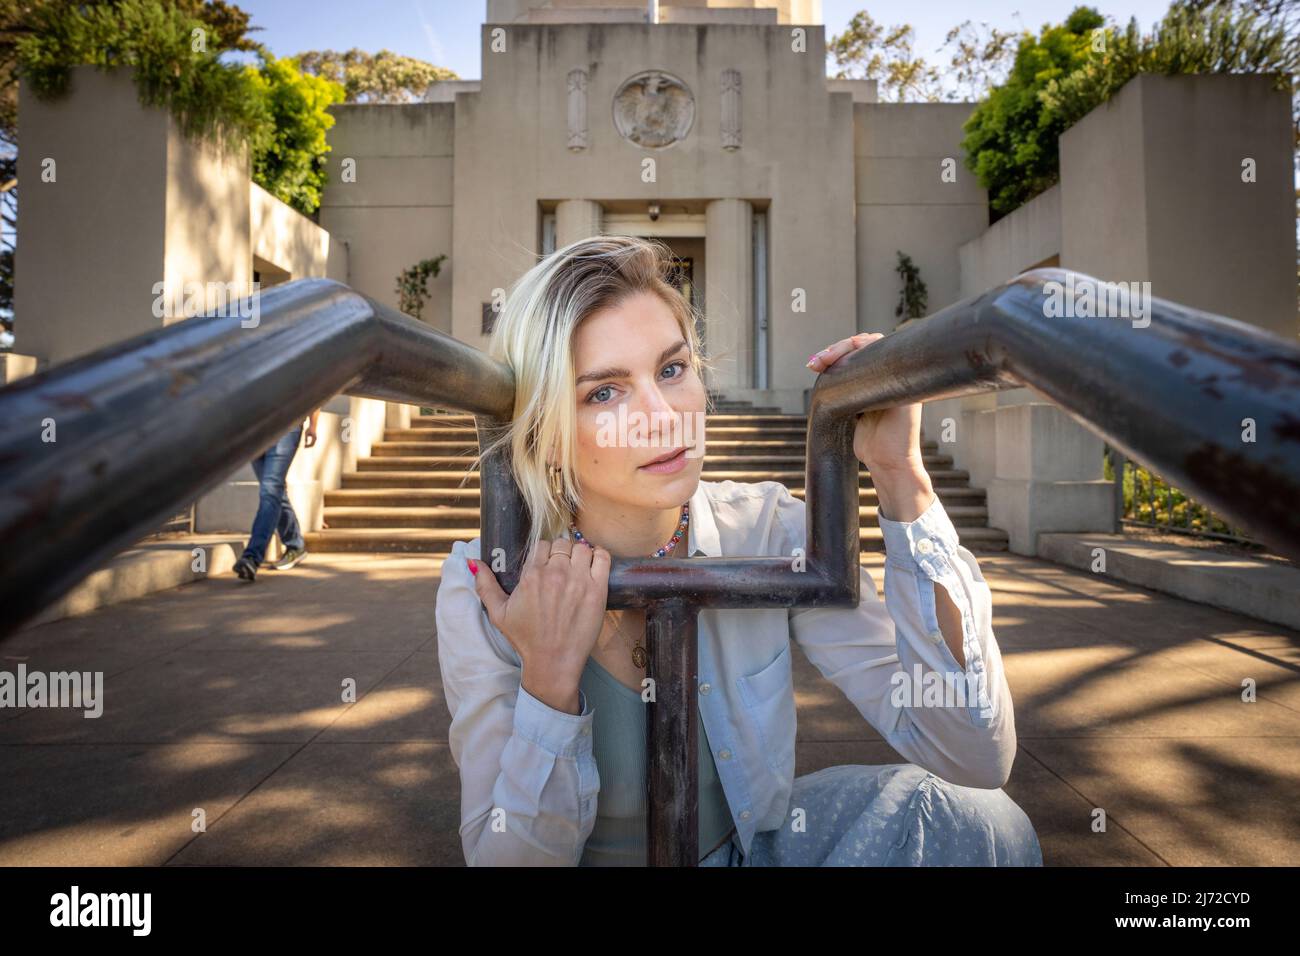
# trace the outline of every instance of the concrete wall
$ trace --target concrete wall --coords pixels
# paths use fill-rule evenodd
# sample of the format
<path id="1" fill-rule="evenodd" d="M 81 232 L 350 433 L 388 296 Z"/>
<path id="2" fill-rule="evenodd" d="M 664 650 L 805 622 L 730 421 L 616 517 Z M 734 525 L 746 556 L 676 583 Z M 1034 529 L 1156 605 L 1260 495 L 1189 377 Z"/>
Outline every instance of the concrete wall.
<path id="1" fill-rule="evenodd" d="M 1251 323 L 1290 339 L 1297 334 L 1293 152 L 1289 96 L 1272 88 L 1270 78 L 1244 75 L 1176 76 L 1141 75 L 1061 136 L 1062 264 L 1109 281 L 1150 281 L 1153 295 Z M 1242 182 L 1242 163 L 1248 158 L 1256 162 L 1256 182 Z"/>
<path id="2" fill-rule="evenodd" d="M 1043 261 L 1059 257 L 1061 266 L 1111 281 L 1150 281 L 1152 294 L 1254 324 L 1291 339 L 1297 332 L 1292 147 L 1289 101 L 1265 76 L 1143 76 L 1136 79 L 1061 136 L 1061 184 L 1021 207 L 960 248 L 962 299 L 976 295 Z M 1114 521 L 1111 487 L 1101 479 L 1102 440 L 1030 388 L 926 404 L 922 426 L 987 495 L 991 524 L 1009 531 L 1011 550 L 1033 555 L 1039 533 L 1110 531 Z M 956 423 L 956 442 L 944 443 L 939 429 L 946 418 Z M 1256 182 L 1242 181 L 1244 159 L 1254 160 Z"/>
<path id="3" fill-rule="evenodd" d="M 857 303 L 855 331 L 891 331 L 902 319 L 895 316 L 901 290 L 901 279 L 896 272 L 899 250 L 912 257 L 928 290 L 928 308 L 931 313 L 960 299 L 960 246 L 980 234 L 988 227 L 987 195 L 961 163 L 962 125 L 972 110 L 971 104 L 859 104 L 854 105 Z M 953 181 L 945 181 L 945 168 Z"/>
<path id="4" fill-rule="evenodd" d="M 31 359 L 5 358 L 5 378 L 31 373 L 33 364 L 55 364 L 185 317 L 183 312 L 155 315 L 156 284 L 161 282 L 168 304 L 195 283 L 227 282 L 247 294 L 255 261 L 284 281 L 318 275 L 347 280 L 347 248 L 329 233 L 249 181 L 247 153 L 240 144 L 185 138 L 165 110 L 141 108 L 132 79 L 126 72 L 102 73 L 86 67 L 74 70 L 70 94 L 53 103 L 38 102 L 24 86 L 20 91 L 20 120 L 24 134 L 18 175 L 25 181 L 16 289 L 16 346 Z M 321 412 L 316 447 L 299 450 L 289 474 L 289 494 L 308 531 L 321 527 L 323 490 L 339 486 L 342 472 L 351 469 L 382 433 L 387 412 L 383 402 L 338 395 Z M 243 464 L 196 504 L 197 531 L 248 531 L 257 505 L 257 485 L 250 464 Z M 42 181 L 43 158 L 55 159 L 53 182 Z"/>
<path id="5" fill-rule="evenodd" d="M 277 199 L 256 183 L 248 182 L 252 255 L 285 271 L 292 278 L 325 276 L 346 283 L 348 270 L 348 250 L 346 244 L 300 213 Z"/>
<path id="6" fill-rule="evenodd" d="M 73 69 L 69 95 L 54 102 L 41 102 L 24 82 L 19 87 L 19 119 L 24 143 L 18 158 L 18 178 L 23 184 L 21 237 L 16 254 L 14 350 L 35 356 L 42 365 L 64 361 L 157 327 L 162 321 L 153 315 L 154 285 L 164 278 L 167 181 L 172 157 L 169 145 L 170 121 L 164 112 L 140 109 L 132 78 L 124 70 L 106 75 L 89 66 Z M 52 167 L 54 181 L 44 181 L 43 172 Z"/>
<path id="7" fill-rule="evenodd" d="M 184 295 L 192 283 L 227 282 L 239 299 L 252 293 L 251 220 L 249 198 L 249 157 L 242 142 L 212 142 L 185 137 L 170 117 L 167 122 L 167 180 L 165 186 L 165 209 L 163 277 L 169 302 L 176 295 Z M 185 319 L 184 310 L 163 316 L 163 325 Z"/>
<path id="8" fill-rule="evenodd" d="M 678 212 L 703 213 L 707 200 L 740 199 L 767 210 L 771 270 L 769 277 L 773 388 L 801 390 L 810 384 L 805 364 L 809 342 L 827 343 L 856 332 L 853 209 L 841 199 L 853 185 L 852 95 L 825 91 L 822 28 L 809 28 L 808 54 L 791 53 L 789 27 L 762 27 L 612 24 L 581 28 L 511 25 L 506 52 L 493 52 L 484 29 L 482 92 L 457 96 L 455 104 L 455 202 L 453 335 L 482 348 L 482 305 L 533 263 L 540 245 L 540 204 L 570 199 L 671 204 Z M 647 69 L 665 70 L 680 78 L 694 92 L 694 124 L 685 139 L 661 150 L 645 150 L 621 138 L 609 117 L 614 94 L 626 78 Z M 570 151 L 567 133 L 567 74 L 577 66 L 588 69 L 588 147 Z M 731 151 L 722 149 L 720 74 L 729 67 L 741 71 L 741 148 Z M 791 307 L 794 289 L 805 289 L 808 311 L 796 314 Z M 655 159 L 655 182 L 644 182 L 642 159 Z M 740 355 L 739 366 L 752 362 L 752 355 Z"/>
<path id="9" fill-rule="evenodd" d="M 959 249 L 960 279 L 959 300 L 978 295 L 1053 257 L 1059 257 L 1062 246 L 1061 191 L 1059 186 L 1054 186 L 1002 218 L 976 237 L 963 244 Z"/>
<path id="10" fill-rule="evenodd" d="M 382 437 L 386 402 L 338 395 L 322 408 L 317 427 L 318 442 L 310 449 L 301 444 L 287 475 L 288 494 L 305 531 L 316 531 L 323 526 L 323 492 L 340 487 L 343 473 L 355 469 L 357 458 L 367 456 L 374 441 Z M 245 181 L 246 209 L 248 214 L 250 259 L 264 269 L 271 266 L 277 282 L 321 276 L 347 282 L 349 251 L 343 242 L 254 183 Z M 195 530 L 199 532 L 249 532 L 257 508 L 258 484 L 250 462 L 233 470 L 223 482 L 196 502 Z"/>
<path id="11" fill-rule="evenodd" d="M 195 284 L 222 283 L 245 296 L 251 289 L 254 255 L 290 278 L 325 275 L 347 280 L 347 250 L 323 229 L 249 181 L 247 152 L 241 143 L 185 138 L 165 110 L 141 108 L 129 72 L 75 68 L 69 95 L 49 104 L 38 101 L 24 85 L 19 94 L 24 147 L 20 152 L 19 175 L 25 183 L 17 272 L 15 348 L 47 364 L 61 362 L 185 317 L 184 301 Z M 54 160 L 54 182 L 42 180 L 45 158 Z"/>
<path id="12" fill-rule="evenodd" d="M 452 253 L 454 106 L 449 103 L 422 103 L 406 105 L 342 105 L 331 108 L 337 124 L 330 130 L 329 179 L 322 201 L 320 224 L 332 235 L 348 244 L 348 284 L 368 296 L 397 308 L 396 280 L 402 270 L 422 260 L 447 253 L 440 275 L 428 282 L 429 294 L 421 319 L 444 333 L 452 330 L 452 279 L 457 263 Z M 355 182 L 343 181 L 346 160 L 355 162 Z M 467 219 L 478 213 L 471 198 L 462 208 Z M 498 152 L 511 138 L 507 136 L 492 148 Z"/>
<path id="13" fill-rule="evenodd" d="M 386 415 L 386 402 L 347 396 L 336 396 L 322 408 L 317 425 L 318 441 L 310 450 L 301 443 L 287 475 L 287 491 L 304 531 L 319 531 L 323 525 L 323 497 L 325 491 L 340 487 L 343 473 L 355 470 L 358 458 L 368 455 L 374 443 L 382 438 Z M 250 463 L 237 468 L 210 492 L 199 499 L 195 509 L 195 531 L 200 532 L 249 532 L 257 509 L 258 484 Z M 278 553 L 279 544 L 276 538 L 267 554 Z"/>
<path id="14" fill-rule="evenodd" d="M 822 0 L 659 0 L 659 22 L 773 22 L 785 24 L 822 24 Z M 487 0 L 486 22 L 495 24 L 521 22 L 645 22 L 649 7 L 647 0 Z"/>

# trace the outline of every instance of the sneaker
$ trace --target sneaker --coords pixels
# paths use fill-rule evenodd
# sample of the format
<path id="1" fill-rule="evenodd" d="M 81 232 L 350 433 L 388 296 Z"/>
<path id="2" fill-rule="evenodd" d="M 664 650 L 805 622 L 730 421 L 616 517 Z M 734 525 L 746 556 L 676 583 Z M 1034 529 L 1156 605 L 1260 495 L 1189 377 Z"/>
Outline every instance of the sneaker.
<path id="1" fill-rule="evenodd" d="M 250 582 L 254 582 L 257 571 L 256 567 L 246 558 L 241 557 L 234 563 L 234 570 L 241 579 Z"/>
<path id="2" fill-rule="evenodd" d="M 291 548 L 287 549 L 281 558 L 272 565 L 276 570 L 288 570 L 292 568 L 302 561 L 307 555 L 307 551 L 305 547 L 301 549 Z"/>

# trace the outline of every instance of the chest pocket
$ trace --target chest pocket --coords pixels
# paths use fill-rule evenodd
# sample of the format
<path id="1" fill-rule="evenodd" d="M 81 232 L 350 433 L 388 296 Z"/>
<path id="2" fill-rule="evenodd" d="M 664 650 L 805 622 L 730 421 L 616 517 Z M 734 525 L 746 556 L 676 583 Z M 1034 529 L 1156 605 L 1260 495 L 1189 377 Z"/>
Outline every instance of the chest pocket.
<path id="1" fill-rule="evenodd" d="M 795 761 L 796 713 L 793 688 L 791 648 L 788 639 L 779 653 L 771 662 L 755 673 L 737 679 L 740 693 L 748 714 L 757 729 L 768 765 L 779 776 L 793 775 Z"/>

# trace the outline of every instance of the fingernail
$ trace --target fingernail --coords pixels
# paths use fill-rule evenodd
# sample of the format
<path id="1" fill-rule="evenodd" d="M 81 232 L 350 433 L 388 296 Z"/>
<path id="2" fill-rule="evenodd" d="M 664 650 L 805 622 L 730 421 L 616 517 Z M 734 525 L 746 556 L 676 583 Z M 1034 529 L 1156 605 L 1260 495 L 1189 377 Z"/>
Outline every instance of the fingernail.
<path id="1" fill-rule="evenodd" d="M 478 570 L 477 566 L 477 562 L 473 559 L 467 559 L 468 564 L 472 575 L 476 575 Z"/>
<path id="2" fill-rule="evenodd" d="M 813 362 L 817 357 L 816 355 L 811 355 L 808 359 L 806 365 L 811 366 Z"/>

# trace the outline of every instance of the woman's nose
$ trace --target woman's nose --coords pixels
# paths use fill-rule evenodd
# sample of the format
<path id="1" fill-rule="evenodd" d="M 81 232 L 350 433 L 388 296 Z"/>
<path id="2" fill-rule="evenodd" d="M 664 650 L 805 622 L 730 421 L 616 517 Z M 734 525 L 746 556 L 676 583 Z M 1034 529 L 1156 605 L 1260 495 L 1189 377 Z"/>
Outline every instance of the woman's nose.
<path id="1" fill-rule="evenodd" d="M 657 383 L 649 385 L 640 392 L 639 410 L 646 416 L 648 437 L 667 432 L 673 427 L 677 417 L 677 410 Z"/>
<path id="2" fill-rule="evenodd" d="M 670 395 L 660 382 L 653 382 L 642 390 L 643 400 L 643 410 L 649 413 L 656 412 L 661 414 L 676 415 L 678 410 L 670 399 Z"/>

